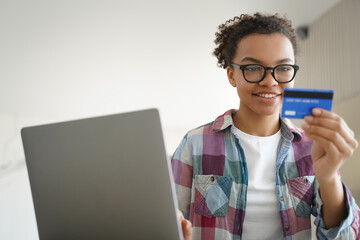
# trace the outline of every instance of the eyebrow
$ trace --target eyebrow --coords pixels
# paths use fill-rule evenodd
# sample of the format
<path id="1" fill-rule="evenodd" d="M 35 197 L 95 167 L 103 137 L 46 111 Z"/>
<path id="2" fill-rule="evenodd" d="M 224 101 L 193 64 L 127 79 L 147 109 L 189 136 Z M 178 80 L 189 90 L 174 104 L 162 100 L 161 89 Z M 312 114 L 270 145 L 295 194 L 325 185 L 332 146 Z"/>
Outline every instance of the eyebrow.
<path id="1" fill-rule="evenodd" d="M 242 59 L 241 62 L 250 61 L 257 63 L 259 63 L 260 65 L 261 61 L 260 60 L 250 57 L 246 57 Z M 289 58 L 285 58 L 278 61 L 278 63 L 280 63 L 293 62 L 293 60 Z"/>

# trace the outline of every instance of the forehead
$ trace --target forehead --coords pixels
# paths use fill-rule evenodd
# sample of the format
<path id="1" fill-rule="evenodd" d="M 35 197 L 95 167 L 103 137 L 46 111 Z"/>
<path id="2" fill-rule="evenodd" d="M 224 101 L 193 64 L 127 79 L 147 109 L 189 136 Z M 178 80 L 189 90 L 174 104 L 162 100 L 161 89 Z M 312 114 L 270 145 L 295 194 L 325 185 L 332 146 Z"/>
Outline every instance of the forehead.
<path id="1" fill-rule="evenodd" d="M 294 50 L 291 42 L 285 35 L 278 33 L 271 34 L 252 34 L 247 36 L 243 38 L 238 42 L 235 56 L 233 60 L 239 63 L 245 58 L 251 58 L 259 60 L 261 62 L 271 64 L 280 61 L 284 59 L 291 59 L 294 64 L 295 61 Z"/>

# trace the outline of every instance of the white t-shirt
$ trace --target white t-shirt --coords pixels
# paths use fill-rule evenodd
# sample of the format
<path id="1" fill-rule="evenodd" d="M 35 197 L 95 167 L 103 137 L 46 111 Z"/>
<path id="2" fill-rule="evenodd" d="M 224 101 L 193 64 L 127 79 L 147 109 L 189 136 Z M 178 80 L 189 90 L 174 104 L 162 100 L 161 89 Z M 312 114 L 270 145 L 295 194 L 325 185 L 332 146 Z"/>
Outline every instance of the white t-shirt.
<path id="1" fill-rule="evenodd" d="M 265 137 L 261 137 L 250 135 L 232 126 L 232 131 L 239 139 L 245 155 L 248 171 L 248 181 L 247 200 L 243 230 L 242 239 L 246 240 L 251 239 L 282 239 L 283 235 L 276 191 L 276 158 L 278 145 L 281 137 L 280 129 L 275 135 Z"/>

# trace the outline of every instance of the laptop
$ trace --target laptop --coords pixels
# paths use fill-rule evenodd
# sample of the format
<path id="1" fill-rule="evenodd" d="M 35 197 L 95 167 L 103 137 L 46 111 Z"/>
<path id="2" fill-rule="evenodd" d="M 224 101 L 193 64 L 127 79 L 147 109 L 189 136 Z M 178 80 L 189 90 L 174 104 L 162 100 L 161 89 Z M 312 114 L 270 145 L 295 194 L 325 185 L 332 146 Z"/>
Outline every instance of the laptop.
<path id="1" fill-rule="evenodd" d="M 107 239 L 156 239 L 179 240 L 183 239 L 180 225 L 177 215 L 177 205 L 170 163 L 166 154 L 159 113 L 155 108 L 138 111 L 30 127 L 23 128 L 21 132 L 34 206 L 40 240 L 56 239 L 67 240 L 74 239 L 78 240 Z"/>

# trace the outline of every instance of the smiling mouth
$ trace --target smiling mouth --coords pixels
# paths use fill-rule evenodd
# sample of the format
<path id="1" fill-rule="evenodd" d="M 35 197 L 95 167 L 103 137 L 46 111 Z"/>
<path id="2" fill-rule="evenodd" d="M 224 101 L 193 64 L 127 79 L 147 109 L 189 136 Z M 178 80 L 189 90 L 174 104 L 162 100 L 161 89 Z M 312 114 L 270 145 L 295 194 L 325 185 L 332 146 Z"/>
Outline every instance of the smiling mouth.
<path id="1" fill-rule="evenodd" d="M 280 96 L 280 94 L 266 93 L 262 93 L 258 94 L 253 94 L 256 96 L 262 97 L 268 99 L 273 98 L 279 96 Z"/>

